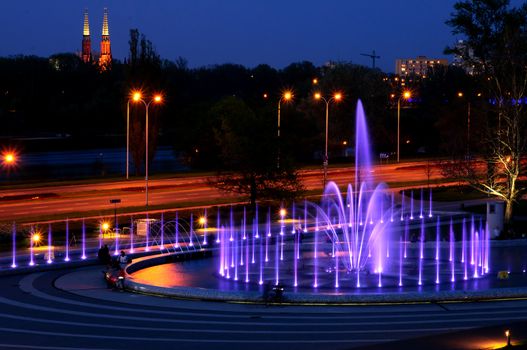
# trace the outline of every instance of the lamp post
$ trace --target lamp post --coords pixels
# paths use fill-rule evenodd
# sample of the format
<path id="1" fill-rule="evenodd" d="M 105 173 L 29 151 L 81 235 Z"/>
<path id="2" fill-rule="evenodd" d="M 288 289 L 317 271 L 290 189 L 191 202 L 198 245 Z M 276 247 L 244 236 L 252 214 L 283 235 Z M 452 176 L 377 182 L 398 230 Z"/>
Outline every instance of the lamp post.
<path id="1" fill-rule="evenodd" d="M 342 98 L 342 93 L 335 93 L 331 98 L 327 99 L 320 94 L 322 93 L 315 93 L 314 97 L 316 100 L 320 100 L 324 101 L 326 105 L 325 114 L 325 150 L 323 164 L 324 169 L 323 182 L 323 186 L 325 187 L 327 179 L 328 156 L 328 130 L 329 104 L 333 101 L 339 102 Z"/>
<path id="2" fill-rule="evenodd" d="M 471 117 L 471 103 L 470 99 L 467 99 L 467 148 L 466 152 L 467 156 L 470 156 L 470 137 Z M 464 95 L 463 92 L 459 92 L 457 93 L 458 97 L 463 98 Z M 477 96 L 481 96 L 481 93 L 478 93 Z"/>
<path id="3" fill-rule="evenodd" d="M 148 210 L 148 155 L 149 151 L 148 147 L 149 143 L 149 108 L 152 103 L 162 103 L 162 96 L 158 94 L 156 95 L 148 102 L 142 99 L 140 93 L 135 100 L 134 98 L 134 102 L 141 102 L 145 105 L 146 113 L 145 120 L 146 118 L 145 125 L 145 182 L 145 204 Z"/>
<path id="4" fill-rule="evenodd" d="M 397 163 L 401 162 L 400 161 L 400 107 L 401 99 L 403 99 L 403 98 L 407 100 L 411 97 L 411 95 L 410 91 L 404 91 L 398 99 L 397 104 Z"/>
<path id="5" fill-rule="evenodd" d="M 129 177 L 129 136 L 130 126 L 129 122 L 130 110 L 130 101 L 137 102 L 141 99 L 141 93 L 138 91 L 133 91 L 131 94 L 131 100 L 130 97 L 127 101 L 127 117 L 126 138 L 126 178 L 128 181 Z"/>
<path id="6" fill-rule="evenodd" d="M 286 102 L 291 100 L 293 97 L 293 95 L 291 91 L 285 91 L 282 95 L 278 101 L 278 105 L 277 130 L 278 145 L 277 164 L 277 169 L 280 169 L 280 137 L 281 117 L 281 102 L 284 101 Z"/>

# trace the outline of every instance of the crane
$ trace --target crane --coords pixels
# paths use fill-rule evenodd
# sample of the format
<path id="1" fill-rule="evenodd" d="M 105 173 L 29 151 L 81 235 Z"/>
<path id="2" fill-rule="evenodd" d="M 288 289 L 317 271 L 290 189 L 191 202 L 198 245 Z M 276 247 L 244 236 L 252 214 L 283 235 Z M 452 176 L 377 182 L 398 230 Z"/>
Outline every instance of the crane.
<path id="1" fill-rule="evenodd" d="M 364 56 L 369 57 L 372 59 L 372 68 L 375 69 L 375 65 L 376 59 L 380 59 L 380 56 L 376 55 L 376 53 L 374 49 L 371 54 L 361 53 L 360 55 Z"/>

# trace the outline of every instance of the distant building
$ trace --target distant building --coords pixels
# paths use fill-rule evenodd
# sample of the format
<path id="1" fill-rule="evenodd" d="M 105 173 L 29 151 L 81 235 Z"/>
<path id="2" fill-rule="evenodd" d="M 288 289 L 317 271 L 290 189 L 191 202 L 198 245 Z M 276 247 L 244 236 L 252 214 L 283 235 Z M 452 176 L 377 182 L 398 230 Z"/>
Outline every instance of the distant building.
<path id="1" fill-rule="evenodd" d="M 80 55 L 83 62 L 87 63 L 96 62 L 98 61 L 99 68 L 102 70 L 110 69 L 112 61 L 110 38 L 109 34 L 108 17 L 108 12 L 107 8 L 104 8 L 103 22 L 102 35 L 100 47 L 100 54 L 97 61 L 94 57 L 91 50 L 91 40 L 89 24 L 88 13 L 87 9 L 84 10 L 83 33 L 81 54 Z"/>
<path id="2" fill-rule="evenodd" d="M 475 75 L 474 57 L 473 50 L 469 47 L 467 43 L 462 40 L 458 40 L 456 44 L 455 49 L 458 53 L 454 55 L 454 58 L 452 64 L 453 66 L 458 67 L 464 69 L 467 74 L 471 75 Z"/>
<path id="3" fill-rule="evenodd" d="M 403 77 L 413 76 L 424 77 L 432 70 L 433 71 L 436 67 L 441 66 L 447 67 L 448 63 L 447 59 L 432 59 L 425 56 L 418 56 L 417 58 L 397 59 L 396 64 L 395 71 L 396 75 Z"/>

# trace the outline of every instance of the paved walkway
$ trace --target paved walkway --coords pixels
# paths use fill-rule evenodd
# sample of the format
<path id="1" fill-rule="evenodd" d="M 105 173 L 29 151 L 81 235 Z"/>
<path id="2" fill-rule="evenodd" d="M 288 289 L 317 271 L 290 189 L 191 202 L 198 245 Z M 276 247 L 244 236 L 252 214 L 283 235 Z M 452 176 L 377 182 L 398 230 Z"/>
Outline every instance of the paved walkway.
<path id="1" fill-rule="evenodd" d="M 503 329 L 510 326 L 514 336 L 520 335 L 527 319 L 527 300 L 474 303 L 388 305 L 369 305 L 338 307 L 289 306 L 285 307 L 179 300 L 108 290 L 103 280 L 100 267 L 86 267 L 73 270 L 40 272 L 26 275 L 0 277 L 0 349 L 160 349 L 270 349 L 345 349 L 384 345 L 383 349 L 412 348 L 405 345 L 415 344 L 416 348 L 438 348 L 445 337 L 441 336 L 415 343 L 406 341 L 424 336 L 462 331 L 454 347 L 443 345 L 443 349 L 452 348 L 467 349 L 486 348 L 491 342 L 504 344 Z M 479 338 L 463 338 L 468 329 L 498 325 Z M 398 340 L 404 340 L 403 345 L 389 343 Z"/>

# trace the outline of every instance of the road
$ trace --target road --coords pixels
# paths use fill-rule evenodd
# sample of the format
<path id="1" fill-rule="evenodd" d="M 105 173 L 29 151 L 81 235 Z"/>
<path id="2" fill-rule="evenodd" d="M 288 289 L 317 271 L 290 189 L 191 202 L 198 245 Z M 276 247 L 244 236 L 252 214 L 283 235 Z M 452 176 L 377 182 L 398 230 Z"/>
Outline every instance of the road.
<path id="1" fill-rule="evenodd" d="M 523 336 L 527 315 L 527 300 L 487 302 L 392 305 L 310 306 L 270 306 L 169 299 L 108 290 L 102 280 L 99 266 L 72 270 L 52 271 L 0 278 L 0 349 L 169 349 L 270 349 L 348 349 L 365 347 L 389 349 L 471 349 L 494 348 L 505 345 L 504 329 L 511 329 L 513 343 Z M 422 340 L 409 340 L 430 335 L 435 337 Z M 490 329 L 477 330 L 489 326 L 494 326 Z M 451 332 L 462 332 L 443 336 Z M 398 340 L 404 342 L 392 344 Z"/>
<path id="2" fill-rule="evenodd" d="M 0 221 L 8 222 L 21 220 L 28 221 L 35 220 L 41 217 L 53 215 L 60 217 L 65 217 L 73 213 L 82 213 L 96 216 L 112 210 L 113 206 L 108 200 L 115 198 L 121 198 L 120 210 L 126 208 L 145 209 L 145 182 L 141 180 L 132 180 L 90 184 L 64 185 L 58 183 L 54 186 L 19 188 L 0 191 Z M 149 180 L 149 208 L 162 207 L 177 207 L 185 205 L 202 205 L 210 203 L 243 201 L 244 197 L 234 194 L 221 192 L 208 183 L 209 177 L 201 176 L 194 177 L 159 179 Z M 371 174 L 374 182 L 400 183 L 425 182 L 427 178 L 425 161 L 408 163 L 377 165 L 373 167 Z M 346 168 L 342 167 L 329 169 L 329 180 L 334 181 L 340 186 L 344 186 L 354 181 L 354 167 Z M 307 190 L 318 190 L 322 188 L 322 169 L 318 170 L 301 170 L 300 175 L 303 183 Z M 429 180 L 442 179 L 439 170 L 434 167 Z"/>

